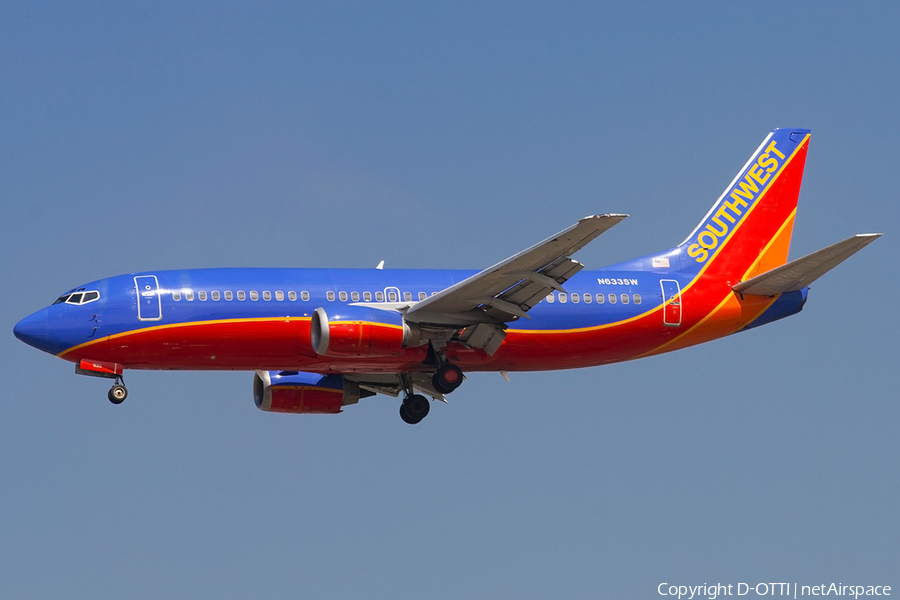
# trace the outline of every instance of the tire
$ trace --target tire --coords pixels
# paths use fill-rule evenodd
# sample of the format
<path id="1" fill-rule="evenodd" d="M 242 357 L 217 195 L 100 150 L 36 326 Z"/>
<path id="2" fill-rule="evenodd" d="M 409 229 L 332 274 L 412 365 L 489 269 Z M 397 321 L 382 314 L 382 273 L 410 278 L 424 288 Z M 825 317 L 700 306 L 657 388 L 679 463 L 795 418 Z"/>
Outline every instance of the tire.
<path id="1" fill-rule="evenodd" d="M 108 394 L 108 398 L 110 402 L 117 405 L 122 403 L 127 397 L 127 390 L 124 385 L 116 384 L 109 390 Z"/>
<path id="2" fill-rule="evenodd" d="M 442 394 L 449 394 L 458 388 L 461 384 L 464 378 L 461 369 L 455 365 L 449 363 L 439 367 L 433 376 L 432 383 L 435 389 Z"/>
<path id="3" fill-rule="evenodd" d="M 403 407 L 407 416 L 416 423 L 420 422 L 430 412 L 430 404 L 427 398 L 421 395 L 416 394 L 406 397 L 403 403 Z"/>
<path id="4" fill-rule="evenodd" d="M 405 409 L 405 405 L 401 404 L 399 411 L 401 419 L 406 423 L 412 425 L 417 424 L 419 421 L 412 419 L 407 413 Z"/>

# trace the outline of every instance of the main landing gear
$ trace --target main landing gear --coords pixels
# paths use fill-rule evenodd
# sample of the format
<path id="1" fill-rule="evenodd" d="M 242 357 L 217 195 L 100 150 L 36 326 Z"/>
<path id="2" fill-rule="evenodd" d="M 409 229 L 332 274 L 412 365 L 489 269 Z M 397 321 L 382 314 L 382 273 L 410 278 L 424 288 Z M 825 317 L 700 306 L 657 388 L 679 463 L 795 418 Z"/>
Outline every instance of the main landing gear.
<path id="1" fill-rule="evenodd" d="M 127 397 L 127 390 L 122 379 L 117 376 L 116 382 L 110 389 L 108 393 L 108 398 L 111 403 L 117 405 L 122 403 Z"/>
<path id="2" fill-rule="evenodd" d="M 445 363 L 437 369 L 432 378 L 432 384 L 437 391 L 443 394 L 449 394 L 458 388 L 461 384 L 463 380 L 463 374 L 460 368 L 453 364 L 449 363 Z"/>
<path id="3" fill-rule="evenodd" d="M 430 411 L 430 402 L 425 396 L 415 393 L 410 375 L 405 373 L 401 378 L 407 393 L 399 409 L 401 419 L 408 424 L 418 424 Z M 446 395 L 457 389 L 461 384 L 464 378 L 462 371 L 458 366 L 444 361 L 436 370 L 431 379 L 432 386 L 438 394 Z"/>
<path id="4" fill-rule="evenodd" d="M 404 422 L 412 425 L 418 423 L 427 416 L 430 410 L 430 403 L 426 397 L 418 394 L 410 394 L 404 400 L 401 405 L 399 410 L 401 418 Z"/>

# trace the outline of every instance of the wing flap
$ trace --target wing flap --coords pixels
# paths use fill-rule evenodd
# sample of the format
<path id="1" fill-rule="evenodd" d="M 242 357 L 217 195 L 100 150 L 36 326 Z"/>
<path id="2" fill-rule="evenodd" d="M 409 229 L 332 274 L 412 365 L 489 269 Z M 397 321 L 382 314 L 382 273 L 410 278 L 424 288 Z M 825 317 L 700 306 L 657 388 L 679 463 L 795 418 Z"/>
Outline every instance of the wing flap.
<path id="1" fill-rule="evenodd" d="M 808 286 L 820 277 L 869 244 L 883 235 L 878 234 L 859 234 L 840 242 L 739 283 L 731 288 L 736 292 L 753 295 L 772 296 L 781 293 L 796 291 Z"/>

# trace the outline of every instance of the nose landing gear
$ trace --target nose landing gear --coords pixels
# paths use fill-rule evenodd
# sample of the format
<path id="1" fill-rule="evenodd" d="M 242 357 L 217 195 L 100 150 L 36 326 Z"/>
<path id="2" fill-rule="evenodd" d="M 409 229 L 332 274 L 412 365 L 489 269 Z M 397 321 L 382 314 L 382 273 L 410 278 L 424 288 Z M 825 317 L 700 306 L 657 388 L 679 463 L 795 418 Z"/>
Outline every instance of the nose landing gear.
<path id="1" fill-rule="evenodd" d="M 108 393 L 108 398 L 111 403 L 117 405 L 122 403 L 127 397 L 127 390 L 122 379 L 118 376 L 114 385 L 110 389 Z"/>

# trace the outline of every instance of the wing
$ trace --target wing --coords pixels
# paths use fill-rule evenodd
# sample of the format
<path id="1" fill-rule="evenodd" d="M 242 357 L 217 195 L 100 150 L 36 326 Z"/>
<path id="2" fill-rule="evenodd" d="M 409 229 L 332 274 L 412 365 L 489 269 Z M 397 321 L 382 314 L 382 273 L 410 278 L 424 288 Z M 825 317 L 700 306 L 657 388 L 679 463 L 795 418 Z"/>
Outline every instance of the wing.
<path id="1" fill-rule="evenodd" d="M 572 254 L 628 216 L 620 214 L 607 214 L 586 217 L 567 229 L 440 292 L 410 307 L 406 313 L 406 320 L 425 326 L 467 328 L 460 338 L 471 346 L 482 348 L 492 354 L 505 336 L 502 323 L 528 317 L 527 312 L 552 290 L 563 290 L 562 284 L 585 266 L 571 258 Z"/>

